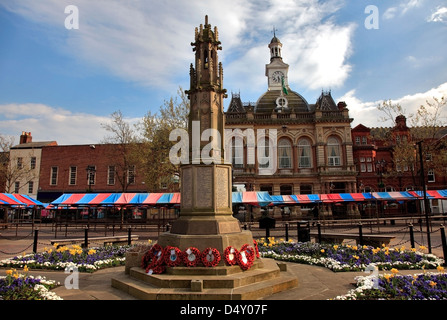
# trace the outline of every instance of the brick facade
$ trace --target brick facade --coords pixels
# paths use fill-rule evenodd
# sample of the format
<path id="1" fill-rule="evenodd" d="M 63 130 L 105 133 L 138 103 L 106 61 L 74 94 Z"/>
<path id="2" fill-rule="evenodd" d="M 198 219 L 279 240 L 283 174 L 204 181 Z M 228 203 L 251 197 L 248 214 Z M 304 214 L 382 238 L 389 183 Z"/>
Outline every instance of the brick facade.
<path id="1" fill-rule="evenodd" d="M 361 124 L 351 130 L 353 144 L 353 154 L 356 167 L 358 192 L 406 191 L 407 190 L 421 190 L 421 179 L 418 159 L 410 168 L 407 164 L 399 165 L 395 160 L 393 155 L 394 149 L 399 140 L 412 142 L 411 128 L 407 127 L 405 117 L 398 116 L 394 127 L 390 128 L 369 128 Z M 426 173 L 425 180 L 428 191 L 429 190 L 445 189 L 447 185 L 447 175 L 444 169 L 444 174 L 437 172 L 435 176 L 429 178 Z M 431 164 L 426 159 L 424 171 L 427 173 Z M 414 141 L 414 157 L 416 157 L 418 150 Z"/>
<path id="2" fill-rule="evenodd" d="M 134 181 L 129 181 L 128 186 L 123 186 L 119 179 L 118 175 L 122 176 L 122 165 L 117 161 L 123 158 L 119 156 L 119 145 L 109 144 L 98 144 L 96 145 L 71 145 L 44 147 L 42 149 L 42 155 L 39 185 L 38 199 L 42 201 L 51 201 L 63 193 L 82 193 L 91 191 L 96 193 L 105 192 L 146 192 L 143 176 L 136 167 L 135 169 Z M 96 171 L 91 173 L 90 183 L 87 177 L 87 169 L 90 165 Z M 133 176 L 129 179 L 133 180 Z M 112 173 L 114 167 L 114 173 Z"/>

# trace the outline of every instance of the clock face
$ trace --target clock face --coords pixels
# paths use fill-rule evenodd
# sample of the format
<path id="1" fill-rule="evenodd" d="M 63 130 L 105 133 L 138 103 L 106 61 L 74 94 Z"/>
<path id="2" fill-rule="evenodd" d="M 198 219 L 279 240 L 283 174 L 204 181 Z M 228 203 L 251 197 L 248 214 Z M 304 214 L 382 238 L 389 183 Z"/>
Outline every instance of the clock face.
<path id="1" fill-rule="evenodd" d="M 281 83 L 282 77 L 284 77 L 284 76 L 283 72 L 279 71 L 275 71 L 272 75 L 272 78 L 273 82 L 277 83 Z"/>

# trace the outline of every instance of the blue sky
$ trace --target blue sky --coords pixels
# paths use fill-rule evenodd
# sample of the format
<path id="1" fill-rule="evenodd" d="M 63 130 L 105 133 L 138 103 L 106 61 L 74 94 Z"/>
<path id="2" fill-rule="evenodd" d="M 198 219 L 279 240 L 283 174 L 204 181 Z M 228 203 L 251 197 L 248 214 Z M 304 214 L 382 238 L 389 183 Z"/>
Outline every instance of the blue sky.
<path id="1" fill-rule="evenodd" d="M 87 144 L 100 142 L 106 134 L 101 127 L 114 111 L 121 110 L 130 123 L 138 121 L 149 111 L 156 112 L 163 102 L 176 94 L 180 85 L 185 90 L 189 84 L 189 65 L 195 60 L 190 44 L 194 39 L 194 29 L 204 22 L 205 15 L 209 15 L 209 23 L 218 27 L 223 50 L 219 52 L 224 71 L 224 86 L 231 95 L 225 102 L 228 107 L 232 92 L 240 92 L 242 100 L 255 102 L 267 89 L 265 66 L 269 61 L 268 44 L 272 37 L 273 25 L 277 30 L 276 34 L 283 44 L 283 61 L 289 64 L 289 85 L 310 103 L 314 103 L 322 90 L 331 90 L 335 101 L 346 100 L 354 125 L 383 126 L 375 107 L 385 99 L 400 104 L 410 112 L 433 97 L 447 96 L 447 4 L 445 0 L 280 0 L 213 0 L 167 1 L 65 0 L 0 0 L 0 134 L 18 137 L 22 131 L 32 132 L 34 141 L 56 140 L 60 144 Z M 79 11 L 79 29 L 65 29 L 67 15 L 64 11 L 67 5 L 75 5 Z M 365 22 L 372 13 L 364 9 L 371 4 L 377 9 L 377 29 L 366 29 Z"/>

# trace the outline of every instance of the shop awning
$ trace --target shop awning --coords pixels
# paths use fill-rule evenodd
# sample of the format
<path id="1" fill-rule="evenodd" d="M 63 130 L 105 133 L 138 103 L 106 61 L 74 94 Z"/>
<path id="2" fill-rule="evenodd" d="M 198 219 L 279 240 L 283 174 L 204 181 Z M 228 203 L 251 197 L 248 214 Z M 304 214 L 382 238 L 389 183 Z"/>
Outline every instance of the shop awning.
<path id="1" fill-rule="evenodd" d="M 354 193 L 309 194 L 305 195 L 276 195 L 270 196 L 268 192 L 254 191 L 248 192 L 232 192 L 232 204 L 249 204 L 258 206 L 279 205 L 293 205 L 323 203 L 357 202 L 368 201 L 399 201 L 418 200 L 423 199 L 422 192 L 418 191 L 390 192 Z M 180 205 L 181 193 L 88 193 L 86 194 L 64 194 L 50 204 L 53 206 L 63 207 L 100 206 L 155 206 Z M 19 205 L 29 206 L 34 205 L 44 205 L 35 200 L 23 195 L 21 196 L 7 194 L 0 194 L 0 204 Z M 447 200 L 447 190 L 431 190 L 427 191 L 428 199 L 442 199 Z"/>
<path id="2" fill-rule="evenodd" d="M 395 201 L 412 200 L 416 200 L 417 198 L 409 192 L 407 191 L 402 191 L 400 192 L 373 192 L 372 195 L 376 200 L 389 201 Z"/>
<path id="3" fill-rule="evenodd" d="M 274 202 L 272 198 L 268 192 L 261 191 L 255 192 L 257 191 L 249 191 L 247 192 L 232 192 L 232 203 L 235 204 L 249 204 L 259 206 L 267 206 Z"/>
<path id="4" fill-rule="evenodd" d="M 447 190 L 427 190 L 426 194 L 428 199 L 442 199 L 447 200 Z M 423 191 L 409 191 L 410 194 L 417 198 L 422 199 L 424 198 L 424 194 Z"/>
<path id="5" fill-rule="evenodd" d="M 28 195 L 15 194 L 5 193 L 0 193 L 0 205 L 18 206 L 23 207 L 32 207 L 39 206 L 44 207 L 45 205 L 41 202 L 28 196 Z"/>
<path id="6" fill-rule="evenodd" d="M 296 200 L 291 196 L 293 195 L 272 195 L 271 197 L 273 201 L 273 205 L 294 205 L 298 204 Z"/>
<path id="7" fill-rule="evenodd" d="M 93 194 L 64 194 L 50 204 L 53 206 L 64 207 L 71 206 L 75 207 L 86 206 L 124 206 L 147 205 L 175 205 L 180 204 L 180 193 L 105 193 Z"/>

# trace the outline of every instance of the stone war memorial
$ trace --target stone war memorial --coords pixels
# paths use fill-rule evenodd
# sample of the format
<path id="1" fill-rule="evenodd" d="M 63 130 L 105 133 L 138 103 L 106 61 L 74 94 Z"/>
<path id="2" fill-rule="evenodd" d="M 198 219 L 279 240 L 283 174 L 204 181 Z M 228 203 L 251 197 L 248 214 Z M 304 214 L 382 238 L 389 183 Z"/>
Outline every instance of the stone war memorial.
<path id="1" fill-rule="evenodd" d="M 256 243 L 250 231 L 241 229 L 240 222 L 232 216 L 232 164 L 224 162 L 224 100 L 227 96 L 223 83 L 223 68 L 218 59 L 218 51 L 222 49 L 218 36 L 217 27 L 212 28 L 206 15 L 205 24 L 195 29 L 195 38 L 191 45 L 195 54 L 195 64 L 190 66 L 190 89 L 186 91 L 190 102 L 190 109 L 188 129 L 189 139 L 189 163 L 180 165 L 181 175 L 181 208 L 179 218 L 174 222 L 170 231 L 160 235 L 158 240 L 147 253 L 136 255 L 134 265 L 126 264 L 126 272 L 112 279 L 112 286 L 128 293 L 139 299 L 156 300 L 227 300 L 256 299 L 297 286 L 299 280 L 290 274 L 273 260 L 260 258 Z M 199 123 L 200 137 L 204 131 L 212 133 L 211 141 L 200 141 L 200 147 L 194 142 L 192 128 Z M 203 153 L 217 161 L 204 161 Z M 209 154 L 203 148 L 209 148 L 209 144 L 213 144 Z M 148 266 L 143 269 L 144 260 Z"/>

